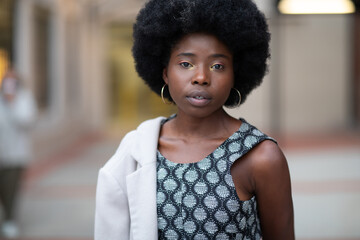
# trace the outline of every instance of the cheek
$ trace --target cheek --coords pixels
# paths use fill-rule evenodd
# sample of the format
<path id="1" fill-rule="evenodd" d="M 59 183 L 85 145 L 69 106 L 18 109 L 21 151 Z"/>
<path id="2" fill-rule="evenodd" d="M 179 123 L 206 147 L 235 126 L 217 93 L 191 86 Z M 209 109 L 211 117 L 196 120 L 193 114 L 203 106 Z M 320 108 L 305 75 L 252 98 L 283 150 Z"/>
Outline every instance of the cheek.
<path id="1" fill-rule="evenodd" d="M 216 82 L 218 86 L 216 86 L 222 88 L 226 89 L 230 88 L 231 89 L 234 85 L 234 79 L 233 74 L 230 73 L 228 74 L 218 77 L 217 81 L 213 81 L 214 84 Z"/>
<path id="2" fill-rule="evenodd" d="M 191 75 L 190 72 L 184 71 L 180 71 L 175 68 L 176 69 L 172 69 L 169 73 L 168 71 L 168 84 L 174 88 L 183 88 L 189 81 L 187 80 L 191 79 Z"/>
<path id="3" fill-rule="evenodd" d="M 227 87 L 226 90 L 225 89 L 223 95 L 224 97 L 225 102 L 229 97 L 231 92 L 231 85 L 228 89 Z"/>
<path id="4" fill-rule="evenodd" d="M 229 78 L 225 79 L 223 79 L 222 83 L 217 86 L 217 87 L 222 94 L 225 99 L 227 99 L 229 96 L 231 92 L 231 90 L 234 86 L 234 81 L 232 77 L 230 75 Z"/>
<path id="5" fill-rule="evenodd" d="M 168 83 L 167 81 L 168 86 L 168 90 L 172 98 L 174 99 L 178 98 L 176 96 L 180 94 L 181 89 L 183 89 L 181 83 L 176 75 L 172 74 L 168 76 Z"/>

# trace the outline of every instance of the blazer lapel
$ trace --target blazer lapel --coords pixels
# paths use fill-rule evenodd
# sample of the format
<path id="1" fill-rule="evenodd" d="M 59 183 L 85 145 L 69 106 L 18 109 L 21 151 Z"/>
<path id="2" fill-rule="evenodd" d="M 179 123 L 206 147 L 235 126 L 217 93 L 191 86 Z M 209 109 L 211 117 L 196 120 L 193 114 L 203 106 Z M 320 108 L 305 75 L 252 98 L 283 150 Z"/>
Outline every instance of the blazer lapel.
<path id="1" fill-rule="evenodd" d="M 163 116 L 154 120 L 147 121 L 140 125 L 137 130 L 137 140 L 135 146 L 132 150 L 132 156 L 137 162 L 137 170 L 126 177 L 131 223 L 131 232 L 134 240 L 144 240 L 142 239 L 154 240 L 158 240 L 156 197 L 156 156 L 160 127 L 160 123 L 163 118 Z"/>
<path id="2" fill-rule="evenodd" d="M 156 201 L 156 162 L 155 162 L 142 167 L 127 177 L 127 186 L 131 223 L 131 231 L 134 240 L 141 240 L 146 239 L 153 240 L 158 239 L 157 232 L 157 224 Z"/>

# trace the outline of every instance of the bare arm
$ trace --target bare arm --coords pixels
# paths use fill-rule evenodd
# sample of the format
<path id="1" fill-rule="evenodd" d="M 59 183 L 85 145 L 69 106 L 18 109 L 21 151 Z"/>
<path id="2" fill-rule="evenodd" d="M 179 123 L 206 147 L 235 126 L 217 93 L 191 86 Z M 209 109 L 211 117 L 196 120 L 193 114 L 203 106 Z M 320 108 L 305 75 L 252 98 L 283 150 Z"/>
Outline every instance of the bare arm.
<path id="1" fill-rule="evenodd" d="M 270 141 L 261 142 L 261 147 L 257 150 L 254 161 L 253 174 L 254 180 L 255 192 L 257 199 L 262 232 L 264 240 L 274 239 L 279 240 L 290 240 L 295 239 L 294 234 L 293 204 L 292 202 L 290 176 L 286 159 L 279 147 L 274 143 Z"/>

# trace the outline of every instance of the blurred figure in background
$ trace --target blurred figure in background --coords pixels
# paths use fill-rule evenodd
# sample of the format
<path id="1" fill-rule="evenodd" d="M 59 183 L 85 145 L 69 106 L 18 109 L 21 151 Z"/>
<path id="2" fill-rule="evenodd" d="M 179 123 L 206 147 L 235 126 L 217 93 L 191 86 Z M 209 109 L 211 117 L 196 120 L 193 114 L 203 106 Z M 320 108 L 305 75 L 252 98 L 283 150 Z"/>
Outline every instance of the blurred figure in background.
<path id="1" fill-rule="evenodd" d="M 22 175 L 31 157 L 30 141 L 29 136 L 29 130 L 34 124 L 37 114 L 37 110 L 34 98 L 30 91 L 26 89 L 24 84 L 14 71 L 10 70 L 4 77 L 1 83 L 0 94 L 0 200 L 3 211 L 3 218 L 0 222 L 1 224 L 0 233 L 2 237 L 9 238 L 15 238 L 20 234 L 16 222 L 16 210 L 17 196 L 20 188 Z"/>

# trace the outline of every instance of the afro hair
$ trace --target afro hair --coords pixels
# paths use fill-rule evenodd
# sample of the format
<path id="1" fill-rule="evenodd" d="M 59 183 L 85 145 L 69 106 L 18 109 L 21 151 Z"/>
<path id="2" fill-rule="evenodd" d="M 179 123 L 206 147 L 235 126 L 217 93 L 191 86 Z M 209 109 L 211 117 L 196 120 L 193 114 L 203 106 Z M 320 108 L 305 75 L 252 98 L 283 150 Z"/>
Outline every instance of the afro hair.
<path id="1" fill-rule="evenodd" d="M 154 92 L 160 95 L 161 89 L 164 84 L 162 76 L 163 70 L 167 65 L 171 54 L 171 50 L 182 37 L 191 33 L 202 32 L 214 35 L 230 49 L 233 55 L 234 77 L 234 86 L 241 94 L 241 103 L 245 100 L 248 94 L 256 87 L 260 85 L 267 70 L 267 60 L 270 56 L 269 51 L 270 35 L 265 17 L 251 0 L 151 0 L 139 11 L 133 30 L 134 44 L 132 50 L 136 69 L 139 75 L 149 86 Z M 224 106 L 235 106 L 239 100 L 234 90 L 230 95 Z M 172 101 L 170 95 L 163 95 Z"/>

